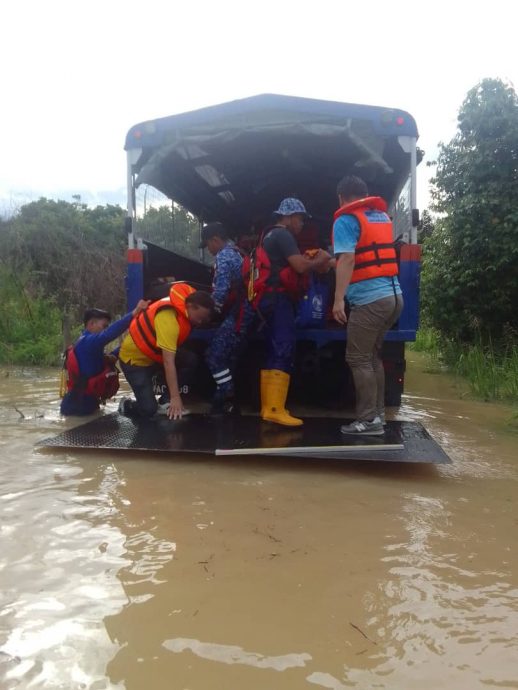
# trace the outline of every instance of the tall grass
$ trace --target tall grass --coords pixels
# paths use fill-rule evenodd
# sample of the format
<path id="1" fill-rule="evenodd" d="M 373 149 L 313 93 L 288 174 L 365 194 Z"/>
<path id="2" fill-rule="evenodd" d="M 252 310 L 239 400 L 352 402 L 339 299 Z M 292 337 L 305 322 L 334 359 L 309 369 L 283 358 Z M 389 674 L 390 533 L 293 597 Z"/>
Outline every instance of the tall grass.
<path id="1" fill-rule="evenodd" d="M 491 341 L 484 343 L 480 337 L 475 344 L 464 344 L 446 339 L 437 330 L 430 328 L 423 328 L 418 333 L 416 342 L 412 346 L 414 350 L 428 353 L 434 362 L 459 375 L 466 379 L 473 394 L 478 398 L 488 401 L 518 402 L 518 342 L 514 334 L 509 335 L 505 341 L 497 346 Z"/>
<path id="2" fill-rule="evenodd" d="M 60 311 L 52 302 L 36 294 L 30 294 L 14 275 L 0 266 L 0 364 L 11 364 L 52 365 L 59 363 L 62 349 L 62 328 Z"/>

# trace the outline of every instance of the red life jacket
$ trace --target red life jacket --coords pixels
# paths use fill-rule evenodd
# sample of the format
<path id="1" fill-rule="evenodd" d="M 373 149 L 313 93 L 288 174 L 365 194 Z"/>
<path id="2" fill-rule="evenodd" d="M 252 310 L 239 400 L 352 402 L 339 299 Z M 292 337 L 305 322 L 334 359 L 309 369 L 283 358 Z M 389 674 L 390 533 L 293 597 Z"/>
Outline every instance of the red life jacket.
<path id="1" fill-rule="evenodd" d="M 350 283 L 354 283 L 372 278 L 397 276 L 398 272 L 397 254 L 394 243 L 392 223 L 389 218 L 384 222 L 372 222 L 367 215 L 368 211 L 376 210 L 386 214 L 387 208 L 386 202 L 380 197 L 368 197 L 351 202 L 341 207 L 334 215 L 335 220 L 343 215 L 352 215 L 358 220 L 360 227 L 360 234 L 355 251 L 355 264 Z"/>
<path id="2" fill-rule="evenodd" d="M 186 283 L 176 283 L 171 286 L 169 297 L 158 300 L 153 303 L 145 310 L 139 313 L 130 323 L 129 332 L 137 348 L 146 356 L 158 363 L 163 363 L 162 349 L 157 346 L 156 332 L 154 324 L 157 313 L 166 309 L 174 311 L 179 327 L 178 345 L 182 344 L 187 338 L 191 331 L 191 325 L 187 315 L 187 311 L 185 301 L 188 296 L 197 290 Z"/>
<path id="3" fill-rule="evenodd" d="M 299 274 L 289 265 L 279 270 L 275 270 L 263 245 L 264 236 L 269 230 L 261 235 L 258 245 L 252 253 L 244 259 L 242 269 L 243 280 L 247 289 L 247 298 L 256 309 L 264 294 L 270 292 L 279 292 L 287 294 L 292 300 L 297 301 L 307 290 L 310 281 L 306 274 Z"/>
<path id="4" fill-rule="evenodd" d="M 79 394 L 92 396 L 104 402 L 108 399 L 114 397 L 119 388 L 119 381 L 118 372 L 113 363 L 105 358 L 104 367 L 100 373 L 91 377 L 87 377 L 81 374 L 77 357 L 75 353 L 74 346 L 70 346 L 66 349 L 64 366 L 67 376 L 67 392 L 74 392 Z"/>

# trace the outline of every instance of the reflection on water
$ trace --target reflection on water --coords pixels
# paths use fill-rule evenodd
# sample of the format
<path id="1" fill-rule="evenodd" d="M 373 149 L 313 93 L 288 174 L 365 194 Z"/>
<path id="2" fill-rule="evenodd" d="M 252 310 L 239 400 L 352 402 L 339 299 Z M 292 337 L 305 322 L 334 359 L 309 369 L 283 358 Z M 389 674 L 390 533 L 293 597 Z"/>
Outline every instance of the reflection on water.
<path id="1" fill-rule="evenodd" d="M 189 650 L 199 657 L 227 664 L 242 664 L 258 668 L 268 668 L 283 671 L 289 668 L 305 666 L 306 660 L 311 660 L 311 656 L 305 653 L 299 654 L 288 654 L 281 656 L 274 656 L 266 657 L 260 654 L 248 652 L 237 646 L 225 645 L 210 643 L 204 643 L 197 640 L 178 638 L 166 641 L 162 645 L 167 649 L 177 653 Z"/>
<path id="2" fill-rule="evenodd" d="M 435 689 L 518 688 L 518 585 L 516 543 L 517 438 L 505 430 L 506 408 L 459 399 L 450 378 L 424 373 L 417 355 L 406 380 L 409 392 L 400 415 L 422 421 L 453 458 L 452 466 L 430 467 L 275 459 L 209 460 L 198 457 L 176 458 L 102 452 L 34 452 L 34 442 L 73 423 L 59 419 L 55 372 L 17 371 L 0 380 L 0 499 L 2 548 L 0 552 L 0 688 L 200 690 L 331 688 Z"/>

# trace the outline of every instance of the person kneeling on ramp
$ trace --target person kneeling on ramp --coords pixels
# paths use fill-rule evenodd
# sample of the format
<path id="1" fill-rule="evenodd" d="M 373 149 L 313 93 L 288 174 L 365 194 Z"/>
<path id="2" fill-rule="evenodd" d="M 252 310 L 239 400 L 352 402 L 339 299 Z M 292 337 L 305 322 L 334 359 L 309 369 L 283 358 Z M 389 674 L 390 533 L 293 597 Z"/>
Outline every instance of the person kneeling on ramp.
<path id="1" fill-rule="evenodd" d="M 128 333 L 121 346 L 119 358 L 121 368 L 135 396 L 135 401 L 123 399 L 118 411 L 127 416 L 150 418 L 157 412 L 158 406 L 154 391 L 153 376 L 163 367 L 169 395 L 166 412 L 169 419 L 179 419 L 185 413 L 180 393 L 179 375 L 181 368 L 182 352 L 177 350 L 188 337 L 192 328 L 208 324 L 211 320 L 214 308 L 212 297 L 207 292 L 197 291 L 186 283 L 172 284 L 169 296 L 154 302 L 147 309 L 132 320 Z"/>

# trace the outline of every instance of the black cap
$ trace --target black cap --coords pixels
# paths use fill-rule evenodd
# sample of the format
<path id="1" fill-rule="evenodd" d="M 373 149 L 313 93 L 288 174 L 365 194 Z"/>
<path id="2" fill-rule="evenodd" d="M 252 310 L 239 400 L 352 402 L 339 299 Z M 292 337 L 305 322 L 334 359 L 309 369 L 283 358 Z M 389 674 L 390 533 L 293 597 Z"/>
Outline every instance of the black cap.
<path id="1" fill-rule="evenodd" d="M 208 224 L 202 228 L 201 235 L 201 241 L 198 248 L 202 249 L 207 246 L 207 241 L 212 238 L 217 236 L 224 240 L 228 239 L 228 235 L 226 230 L 223 225 L 219 222 L 214 222 Z"/>
<path id="2" fill-rule="evenodd" d="M 96 308 L 91 308 L 84 311 L 83 322 L 86 327 L 88 322 L 92 319 L 105 319 L 111 322 L 111 314 L 104 310 Z"/>

